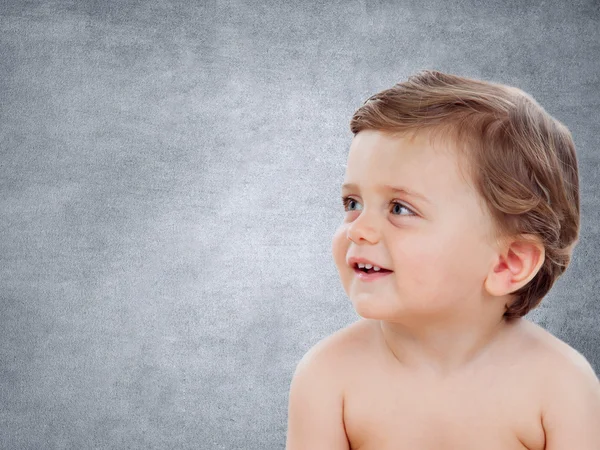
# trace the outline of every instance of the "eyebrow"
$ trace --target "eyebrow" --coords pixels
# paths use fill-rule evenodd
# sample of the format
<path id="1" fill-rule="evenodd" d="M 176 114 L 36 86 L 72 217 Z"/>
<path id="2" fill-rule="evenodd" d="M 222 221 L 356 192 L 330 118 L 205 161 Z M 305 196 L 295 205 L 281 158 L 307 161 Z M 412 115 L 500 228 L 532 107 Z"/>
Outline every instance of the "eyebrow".
<path id="1" fill-rule="evenodd" d="M 422 200 L 430 204 L 433 203 L 429 199 L 422 194 L 404 187 L 396 187 L 388 184 L 385 184 L 380 187 L 390 192 L 397 192 L 405 194 Z M 359 190 L 358 185 L 351 183 L 344 183 L 342 186 L 342 190 L 350 189 Z"/>

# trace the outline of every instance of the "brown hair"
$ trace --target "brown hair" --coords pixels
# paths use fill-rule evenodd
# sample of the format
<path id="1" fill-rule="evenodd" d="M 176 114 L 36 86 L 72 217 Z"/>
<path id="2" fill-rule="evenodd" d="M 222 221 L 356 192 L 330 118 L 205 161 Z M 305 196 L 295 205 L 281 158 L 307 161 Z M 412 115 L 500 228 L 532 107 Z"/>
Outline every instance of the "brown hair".
<path id="1" fill-rule="evenodd" d="M 545 260 L 533 280 L 512 293 L 514 299 L 503 314 L 507 320 L 523 316 L 538 305 L 570 263 L 572 251 L 579 239 L 580 219 L 579 177 L 575 146 L 570 132 L 566 126 L 546 112 L 530 95 L 512 86 L 472 79 L 430 70 L 423 70 L 401 82 L 368 98 L 352 117 L 350 127 L 354 135 L 365 129 L 379 130 L 393 135 L 426 131 L 431 138 L 441 137 L 452 143 L 465 162 L 464 168 L 493 220 L 494 228 L 491 238 L 503 244 L 513 236 L 526 240 L 528 235 L 539 238 L 545 249 Z"/>

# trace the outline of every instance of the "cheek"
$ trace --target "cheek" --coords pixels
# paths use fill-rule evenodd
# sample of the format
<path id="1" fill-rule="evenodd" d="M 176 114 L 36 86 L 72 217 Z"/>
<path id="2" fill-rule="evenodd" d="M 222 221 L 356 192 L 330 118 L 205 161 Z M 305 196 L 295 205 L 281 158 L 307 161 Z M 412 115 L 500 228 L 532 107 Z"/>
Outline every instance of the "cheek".
<path id="1" fill-rule="evenodd" d="M 446 264 L 445 255 L 441 253 L 437 245 L 431 245 L 431 242 L 426 242 L 421 245 L 410 244 L 410 247 L 405 247 L 400 254 L 398 258 L 401 278 L 406 285 L 414 289 L 427 289 L 438 283 L 437 277 Z"/>
<path id="2" fill-rule="evenodd" d="M 340 226 L 333 236 L 332 241 L 332 247 L 331 249 L 333 258 L 338 270 L 346 266 L 346 255 L 349 241 L 346 238 L 346 233 L 342 226 L 341 228 Z"/>
<path id="3" fill-rule="evenodd" d="M 481 285 L 479 278 L 482 264 L 479 249 L 469 239 L 455 236 L 442 241 L 424 243 L 418 248 L 412 247 L 413 254 L 411 258 L 406 258 L 412 262 L 406 271 L 409 276 L 409 283 L 413 288 L 422 292 L 423 296 L 433 300 L 437 298 L 449 300 L 453 298 L 463 298 Z"/>
<path id="4" fill-rule="evenodd" d="M 399 275 L 398 282 L 401 288 L 417 293 L 424 298 L 432 299 L 440 294 L 447 294 L 455 289 L 462 281 L 461 269 L 464 256 L 456 253 L 456 249 L 459 244 L 455 241 L 424 239 L 415 240 L 397 249 L 396 258 Z"/>

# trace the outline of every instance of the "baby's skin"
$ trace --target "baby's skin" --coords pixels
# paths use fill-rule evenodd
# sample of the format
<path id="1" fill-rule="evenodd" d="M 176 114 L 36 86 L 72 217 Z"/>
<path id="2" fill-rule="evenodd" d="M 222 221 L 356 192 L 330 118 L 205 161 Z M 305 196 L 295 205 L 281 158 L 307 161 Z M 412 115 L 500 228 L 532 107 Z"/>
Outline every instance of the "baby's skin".
<path id="1" fill-rule="evenodd" d="M 298 372 L 306 384 L 302 401 L 294 403 L 286 448 L 369 450 L 435 450 L 446 449 L 475 450 L 563 450 L 579 448 L 592 449 L 588 444 L 596 442 L 598 430 L 590 430 L 590 423 L 600 422 L 600 386 L 593 370 L 581 354 L 539 326 L 523 318 L 511 321 L 480 356 L 468 366 L 446 375 L 423 371 L 417 372 L 402 365 L 385 343 L 379 321 L 363 318 L 320 341 L 305 356 L 298 368 L 311 368 L 305 372 Z M 587 404 L 577 397 L 581 391 L 575 387 L 582 384 L 590 387 L 588 400 L 593 407 L 588 412 L 597 416 L 581 426 L 582 435 L 577 436 L 583 446 L 570 447 L 561 441 L 560 426 L 573 431 L 577 425 L 568 422 L 570 416 L 582 417 L 579 413 L 568 414 L 568 409 Z M 304 431 L 314 433 L 315 439 L 299 435 Z M 548 438 L 554 432 L 556 446 Z"/>
<path id="2" fill-rule="evenodd" d="M 547 373 L 556 371 L 560 358 L 552 347 L 558 344 L 551 336 L 529 322 L 521 320 L 518 326 L 511 326 L 501 340 L 495 343 L 495 348 L 462 373 L 453 374 L 445 378 L 405 370 L 387 349 L 378 330 L 378 322 L 373 320 L 361 320 L 340 333 L 338 344 L 345 354 L 346 366 L 344 381 L 344 423 L 351 449 L 430 449 L 543 450 L 545 442 L 540 414 Z"/>

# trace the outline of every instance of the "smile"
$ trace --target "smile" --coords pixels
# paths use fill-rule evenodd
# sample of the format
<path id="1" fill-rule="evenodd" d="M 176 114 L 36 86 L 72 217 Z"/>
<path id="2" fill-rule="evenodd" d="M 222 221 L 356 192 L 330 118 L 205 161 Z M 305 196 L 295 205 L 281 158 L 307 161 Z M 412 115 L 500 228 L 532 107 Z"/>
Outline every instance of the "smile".
<path id="1" fill-rule="evenodd" d="M 363 281 L 374 281 L 385 277 L 394 272 L 391 271 L 372 271 L 368 273 L 363 270 L 354 267 L 354 271 L 359 279 Z"/>

